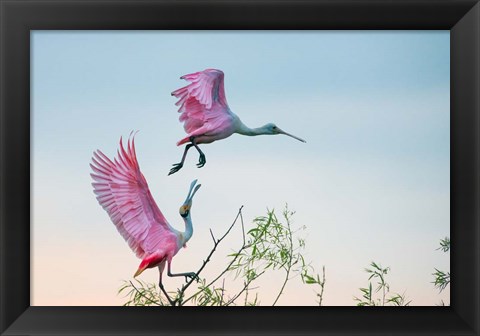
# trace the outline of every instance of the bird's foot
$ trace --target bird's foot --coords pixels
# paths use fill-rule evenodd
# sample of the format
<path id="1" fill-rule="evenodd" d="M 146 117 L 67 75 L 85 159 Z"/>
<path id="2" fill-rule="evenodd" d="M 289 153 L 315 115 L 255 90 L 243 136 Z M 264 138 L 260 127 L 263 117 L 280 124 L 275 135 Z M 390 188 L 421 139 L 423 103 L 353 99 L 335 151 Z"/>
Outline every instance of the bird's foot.
<path id="1" fill-rule="evenodd" d="M 173 174 L 177 172 L 183 167 L 183 163 L 181 161 L 180 163 L 174 164 L 173 165 L 173 166 L 170 171 L 168 175 L 169 175 Z"/>
<path id="2" fill-rule="evenodd" d="M 206 158 L 204 154 L 201 154 L 199 157 L 199 162 L 197 163 L 197 167 L 200 168 L 201 168 L 205 165 L 206 161 Z"/>
<path id="3" fill-rule="evenodd" d="M 187 282 L 191 279 L 196 280 L 198 283 L 200 279 L 199 279 L 198 275 L 194 272 L 189 272 L 191 273 L 186 273 L 185 276 L 185 281 Z"/>

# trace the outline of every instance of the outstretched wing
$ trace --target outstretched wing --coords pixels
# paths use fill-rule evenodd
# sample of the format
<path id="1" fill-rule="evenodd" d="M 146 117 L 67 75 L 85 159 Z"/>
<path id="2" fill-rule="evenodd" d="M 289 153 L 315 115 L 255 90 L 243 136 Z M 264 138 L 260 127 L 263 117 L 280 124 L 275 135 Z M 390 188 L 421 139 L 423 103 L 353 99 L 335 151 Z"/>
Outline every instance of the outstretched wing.
<path id="1" fill-rule="evenodd" d="M 182 76 L 181 79 L 185 79 L 191 83 L 184 87 L 172 92 L 172 95 L 179 99 L 176 104 L 179 108 L 178 112 L 181 113 L 179 120 L 184 122 L 184 128 L 187 133 L 191 133 L 195 130 L 201 127 L 207 122 L 215 119 L 229 113 L 224 88 L 224 73 L 220 70 L 212 69 L 208 69 L 203 71 Z"/>
<path id="2" fill-rule="evenodd" d="M 153 199 L 146 181 L 140 170 L 135 151 L 134 139 L 128 141 L 126 150 L 123 146 L 122 139 L 120 139 L 120 146 L 116 158 L 112 161 L 99 150 L 94 152 L 90 166 L 94 173 L 92 173 L 94 192 L 99 203 L 107 212 L 120 233 L 138 257 L 142 258 L 153 252 L 153 248 L 158 248 L 158 243 L 175 234 Z"/>

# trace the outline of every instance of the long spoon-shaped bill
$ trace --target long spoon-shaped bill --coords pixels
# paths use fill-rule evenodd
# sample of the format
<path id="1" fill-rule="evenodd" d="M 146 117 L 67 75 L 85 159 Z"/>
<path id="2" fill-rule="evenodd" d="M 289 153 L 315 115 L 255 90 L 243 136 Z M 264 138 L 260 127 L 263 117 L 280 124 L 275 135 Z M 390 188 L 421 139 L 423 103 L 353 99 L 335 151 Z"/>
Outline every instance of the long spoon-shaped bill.
<path id="1" fill-rule="evenodd" d="M 283 134 L 293 138 L 304 143 L 306 143 L 306 141 L 305 140 L 291 134 L 284 131 L 280 129 L 278 129 L 278 132 L 279 134 Z"/>
<path id="2" fill-rule="evenodd" d="M 201 184 L 196 185 L 197 181 L 197 178 L 196 180 L 192 181 L 187 197 L 184 203 L 187 204 L 193 199 L 193 197 L 198 190 L 201 186 Z"/>

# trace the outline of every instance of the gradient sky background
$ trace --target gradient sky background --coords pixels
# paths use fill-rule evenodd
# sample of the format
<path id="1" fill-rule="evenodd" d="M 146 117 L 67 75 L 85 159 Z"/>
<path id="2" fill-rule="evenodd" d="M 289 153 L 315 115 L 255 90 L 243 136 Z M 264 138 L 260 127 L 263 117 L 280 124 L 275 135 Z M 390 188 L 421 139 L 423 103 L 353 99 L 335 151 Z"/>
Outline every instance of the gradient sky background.
<path id="1" fill-rule="evenodd" d="M 192 210 L 194 234 L 186 249 L 180 251 L 173 261 L 173 272 L 195 271 L 211 249 L 210 227 L 219 237 L 232 222 L 240 206 L 244 205 L 245 224 L 250 227 L 253 218 L 266 213 L 266 207 L 282 210 L 286 202 L 295 213 L 293 226 L 306 226 L 306 257 L 318 271 L 326 267 L 325 305 L 354 305 L 353 296 L 362 296 L 358 288 L 368 284 L 364 269 L 373 260 L 392 269 L 389 278 L 392 292 L 405 293 L 414 305 L 436 305 L 442 299 L 449 303 L 449 290 L 439 295 L 432 283 L 434 267 L 449 271 L 449 255 L 436 250 L 440 239 L 450 234 L 449 150 L 449 31 L 402 31 L 221 32 L 113 32 L 33 31 L 32 36 L 32 194 L 32 305 L 120 305 L 126 300 L 116 294 L 123 280 L 130 280 L 139 263 L 96 200 L 92 191 L 89 164 L 93 150 L 98 148 L 111 157 L 116 153 L 119 137 L 140 129 L 136 139 L 137 153 L 142 171 L 161 210 L 172 225 L 183 230 L 183 222 L 178 212 L 193 179 L 198 178 L 202 186 L 196 196 Z M 185 84 L 179 76 L 206 68 L 219 68 L 225 72 L 225 88 L 230 107 L 248 126 L 255 127 L 271 122 L 306 140 L 305 144 L 284 136 L 247 137 L 236 135 L 217 143 L 203 146 L 208 161 L 204 168 L 196 169 L 197 154 L 192 150 L 182 171 L 167 178 L 171 164 L 178 162 L 184 149 L 174 146 L 184 135 L 170 92 Z M 280 305 L 315 305 L 315 293 L 296 278 L 287 287 Z M 216 254 L 203 275 L 209 277 L 225 265 L 224 256 L 241 245 L 241 231 L 237 227 Z M 269 305 L 281 284 L 274 274 L 260 281 L 260 303 Z M 158 273 L 156 269 L 141 274 L 141 280 L 157 281 Z M 173 290 L 182 280 L 165 279 L 166 289 Z"/>

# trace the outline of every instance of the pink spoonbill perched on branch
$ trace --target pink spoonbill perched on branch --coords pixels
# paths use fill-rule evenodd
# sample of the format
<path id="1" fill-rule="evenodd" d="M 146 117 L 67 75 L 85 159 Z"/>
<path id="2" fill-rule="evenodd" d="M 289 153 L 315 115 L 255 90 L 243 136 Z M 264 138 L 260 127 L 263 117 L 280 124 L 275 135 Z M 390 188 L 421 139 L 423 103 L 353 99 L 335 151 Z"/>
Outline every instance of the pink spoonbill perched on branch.
<path id="1" fill-rule="evenodd" d="M 204 166 L 206 162 L 205 154 L 201 150 L 198 145 L 211 143 L 228 137 L 235 133 L 248 136 L 284 134 L 300 141 L 305 142 L 305 140 L 285 132 L 274 124 L 270 123 L 258 128 L 248 128 L 230 109 L 227 103 L 224 87 L 224 74 L 221 70 L 213 69 L 206 69 L 206 70 L 179 77 L 190 82 L 188 85 L 172 92 L 172 95 L 179 99 L 176 105 L 180 107 L 178 111 L 181 114 L 179 120 L 184 123 L 184 129 L 188 135 L 177 143 L 178 146 L 187 143 L 180 163 L 174 164 L 169 173 L 169 175 L 179 171 L 183 166 L 188 151 L 192 146 L 196 148 L 199 154 L 199 161 L 196 167 L 200 168 Z"/>
<path id="2" fill-rule="evenodd" d="M 106 211 L 119 232 L 139 259 L 143 259 L 133 277 L 140 275 L 145 269 L 158 267 L 159 273 L 159 286 L 172 305 L 172 303 L 162 284 L 162 274 L 166 264 L 169 277 L 184 276 L 189 279 L 198 277 L 194 272 L 172 274 L 171 269 L 171 263 L 172 259 L 182 247 L 186 246 L 193 233 L 191 214 L 192 201 L 193 197 L 201 185 L 196 185 L 197 179 L 192 182 L 187 196 L 179 211 L 185 225 L 185 231 L 181 232 L 170 226 L 154 200 L 150 191 L 146 180 L 141 171 L 137 160 L 133 135 L 127 142 L 127 146 L 125 150 L 121 137 L 117 157 L 112 161 L 99 150 L 94 152 L 90 166 L 93 171 L 91 175 L 94 181 L 93 186 L 98 202 Z"/>

